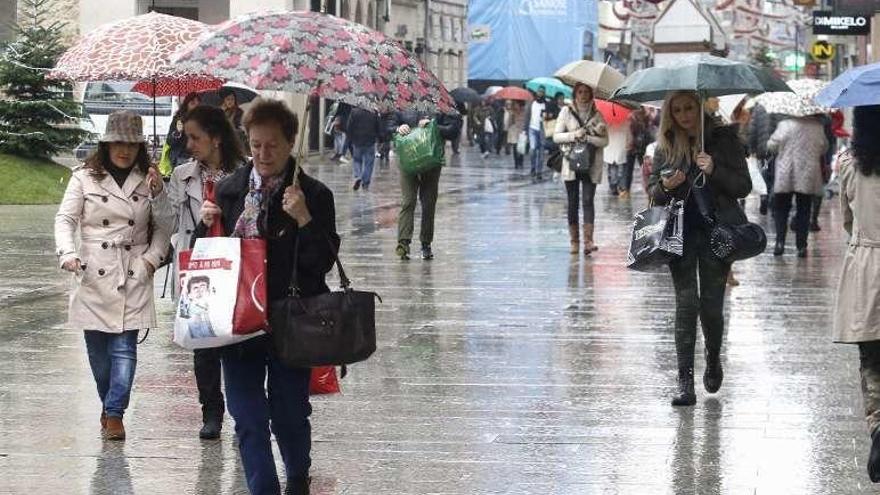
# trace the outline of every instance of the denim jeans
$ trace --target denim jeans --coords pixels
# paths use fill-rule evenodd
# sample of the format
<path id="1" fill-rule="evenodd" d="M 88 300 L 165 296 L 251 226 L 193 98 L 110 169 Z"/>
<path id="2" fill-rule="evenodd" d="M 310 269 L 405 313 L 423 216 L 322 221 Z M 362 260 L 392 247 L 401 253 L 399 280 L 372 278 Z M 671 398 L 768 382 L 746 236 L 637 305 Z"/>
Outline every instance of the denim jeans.
<path id="1" fill-rule="evenodd" d="M 352 161 L 354 179 L 360 180 L 363 187 L 368 188 L 370 184 L 374 166 L 376 150 L 375 144 L 361 146 L 353 144 L 353 163 Z"/>
<path id="2" fill-rule="evenodd" d="M 529 144 L 531 151 L 531 171 L 537 173 L 541 173 L 544 166 L 544 143 L 543 130 L 529 128 L 528 132 Z"/>
<path id="3" fill-rule="evenodd" d="M 594 199 L 597 185 L 592 182 L 588 173 L 578 173 L 575 174 L 575 179 L 570 181 L 565 181 L 565 185 L 568 199 L 568 225 L 579 226 L 579 206 L 583 207 L 584 224 L 593 224 L 595 220 L 595 216 Z M 582 187 L 583 193 L 579 194 Z M 582 205 L 577 204 L 582 200 Z"/>
<path id="4" fill-rule="evenodd" d="M 109 416 L 122 418 L 128 405 L 135 374 L 137 359 L 137 346 L 138 330 L 133 330 L 120 333 L 110 333 L 93 330 L 85 330 L 84 335 L 90 366 L 97 386 L 97 390 L 105 412 Z"/>
<path id="5" fill-rule="evenodd" d="M 607 163 L 608 175 L 608 179 L 609 189 L 612 194 L 617 194 L 619 190 L 618 188 L 621 177 L 621 164 L 615 163 Z"/>
<path id="6" fill-rule="evenodd" d="M 307 476 L 310 466 L 311 432 L 309 418 L 312 410 L 309 400 L 310 369 L 297 369 L 286 367 L 275 358 L 265 355 L 258 356 L 246 355 L 238 356 L 231 352 L 223 354 L 222 361 L 228 410 L 234 419 L 242 463 L 250 493 L 254 495 L 276 495 L 280 493 L 280 486 L 273 455 L 270 434 L 270 423 L 283 459 L 288 480 L 295 478 Z"/>
<path id="7" fill-rule="evenodd" d="M 346 144 L 346 133 L 338 131 L 334 131 L 334 153 L 338 156 L 344 156 L 346 152 L 345 146 Z"/>

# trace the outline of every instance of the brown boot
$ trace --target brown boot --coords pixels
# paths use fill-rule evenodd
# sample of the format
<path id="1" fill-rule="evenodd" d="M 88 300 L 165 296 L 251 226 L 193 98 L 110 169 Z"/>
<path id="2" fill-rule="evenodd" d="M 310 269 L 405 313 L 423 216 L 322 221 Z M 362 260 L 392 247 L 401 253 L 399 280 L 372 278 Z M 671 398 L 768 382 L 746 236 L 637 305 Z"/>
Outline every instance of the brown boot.
<path id="1" fill-rule="evenodd" d="M 104 438 L 108 440 L 125 440 L 126 436 L 126 433 L 123 425 L 122 418 L 111 416 L 107 416 L 106 428 L 104 431 Z"/>
<path id="2" fill-rule="evenodd" d="M 577 254 L 579 251 L 580 240 L 578 224 L 570 225 L 569 224 L 570 244 L 570 254 Z"/>
<path id="3" fill-rule="evenodd" d="M 583 224 L 584 250 L 585 254 L 590 254 L 598 250 L 598 247 L 593 243 L 594 225 L 592 224 Z"/>
<path id="4" fill-rule="evenodd" d="M 102 433 L 107 427 L 107 419 L 106 412 L 102 411 L 100 418 L 100 421 Z"/>

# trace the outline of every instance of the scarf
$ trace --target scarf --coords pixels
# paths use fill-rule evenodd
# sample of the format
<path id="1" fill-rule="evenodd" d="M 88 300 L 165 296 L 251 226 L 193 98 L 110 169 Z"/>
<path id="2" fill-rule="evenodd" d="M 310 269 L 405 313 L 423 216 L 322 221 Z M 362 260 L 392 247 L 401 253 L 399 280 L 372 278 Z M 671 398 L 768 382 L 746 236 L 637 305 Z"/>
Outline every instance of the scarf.
<path id="1" fill-rule="evenodd" d="M 256 238 L 260 237 L 258 222 L 261 212 L 265 210 L 269 200 L 274 193 L 278 191 L 284 180 L 284 173 L 274 176 L 265 178 L 260 176 L 254 167 L 251 172 L 249 182 L 249 190 L 244 201 L 244 208 L 236 223 L 231 237 L 250 238 Z"/>

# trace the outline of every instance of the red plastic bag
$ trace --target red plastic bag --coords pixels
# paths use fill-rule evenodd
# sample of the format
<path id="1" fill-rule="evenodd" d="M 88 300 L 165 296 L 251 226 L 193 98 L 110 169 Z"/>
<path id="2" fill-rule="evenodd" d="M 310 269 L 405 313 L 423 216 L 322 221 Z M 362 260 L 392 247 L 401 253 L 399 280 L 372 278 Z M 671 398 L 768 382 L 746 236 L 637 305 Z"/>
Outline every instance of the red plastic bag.
<path id="1" fill-rule="evenodd" d="M 319 395 L 340 393 L 341 392 L 335 366 L 325 366 L 312 368 L 309 389 L 309 395 Z"/>
<path id="2" fill-rule="evenodd" d="M 267 329 L 268 325 L 266 309 L 267 301 L 267 290 L 265 273 L 267 269 L 266 250 L 266 242 L 262 239 L 242 239 L 240 251 L 241 255 L 238 289 L 233 317 L 233 333 L 241 335 Z"/>

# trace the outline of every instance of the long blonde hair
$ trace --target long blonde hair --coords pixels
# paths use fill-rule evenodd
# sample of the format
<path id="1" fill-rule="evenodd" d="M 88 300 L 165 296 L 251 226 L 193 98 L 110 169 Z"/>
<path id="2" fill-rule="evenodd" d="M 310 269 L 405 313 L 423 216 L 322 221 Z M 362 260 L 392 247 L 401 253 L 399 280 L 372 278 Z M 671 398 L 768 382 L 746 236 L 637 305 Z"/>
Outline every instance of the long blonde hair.
<path id="1" fill-rule="evenodd" d="M 661 112 L 660 128 L 658 138 L 658 149 L 664 153 L 668 164 L 690 163 L 699 149 L 703 130 L 702 125 L 693 141 L 687 131 L 676 124 L 672 112 L 672 100 L 682 96 L 691 98 L 697 106 L 699 112 L 703 112 L 699 97 L 694 91 L 677 91 L 667 94 Z"/>

